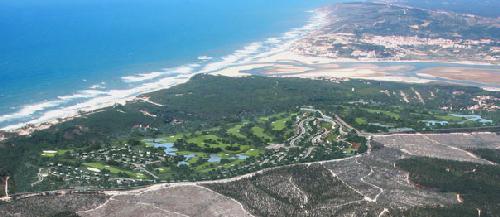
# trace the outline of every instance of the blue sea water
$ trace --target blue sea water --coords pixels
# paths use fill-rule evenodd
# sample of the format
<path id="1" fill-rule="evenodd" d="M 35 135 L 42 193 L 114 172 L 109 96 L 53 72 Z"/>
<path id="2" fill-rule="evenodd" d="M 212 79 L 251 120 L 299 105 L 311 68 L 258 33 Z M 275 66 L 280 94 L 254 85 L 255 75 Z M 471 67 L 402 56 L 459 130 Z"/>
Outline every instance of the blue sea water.
<path id="1" fill-rule="evenodd" d="M 5 126 L 31 120 L 39 113 L 56 106 L 51 104 L 42 106 L 40 104 L 63 98 L 57 97 L 74 95 L 84 90 L 94 89 L 96 95 L 105 90 L 135 88 L 134 84 L 124 82 L 121 77 L 156 71 L 185 64 L 204 62 L 199 56 L 220 57 L 230 54 L 252 42 L 260 41 L 270 37 L 276 37 L 292 28 L 303 26 L 311 15 L 306 11 L 339 1 L 331 0 L 255 0 L 248 1 L 220 0 L 45 0 L 0 0 L 0 129 Z M 67 105 L 65 101 L 56 103 L 58 107 Z"/>

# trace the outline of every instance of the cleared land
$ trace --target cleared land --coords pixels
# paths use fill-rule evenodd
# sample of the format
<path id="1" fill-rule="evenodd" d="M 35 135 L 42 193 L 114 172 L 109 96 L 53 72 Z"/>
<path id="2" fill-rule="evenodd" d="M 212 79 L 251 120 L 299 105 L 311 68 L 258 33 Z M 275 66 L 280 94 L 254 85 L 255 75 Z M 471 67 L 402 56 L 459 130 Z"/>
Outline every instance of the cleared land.
<path id="1" fill-rule="evenodd" d="M 477 134 L 406 134 L 382 136 L 375 136 L 373 140 L 387 147 L 399 149 L 405 153 L 414 156 L 420 156 L 452 160 L 473 162 L 478 163 L 492 164 L 492 162 L 482 159 L 467 150 L 468 149 L 500 149 L 500 136 L 492 133 L 479 133 Z"/>
<path id="2" fill-rule="evenodd" d="M 221 195 L 206 188 L 195 185 L 186 185 L 162 187 L 158 189 L 138 193 L 136 192 L 116 193 L 104 204 L 97 208 L 78 213 L 79 215 L 91 217 L 100 216 L 115 217 L 128 217 L 143 216 L 147 217 L 160 216 L 190 216 L 194 217 L 231 216 L 252 216 L 244 210 L 239 203 L 230 198 Z"/>
<path id="3" fill-rule="evenodd" d="M 82 210 L 87 210 L 95 208 L 102 204 L 107 200 L 108 196 L 104 194 L 92 193 L 87 194 L 78 194 L 56 195 L 33 197 L 17 200 L 11 203 L 0 205 L 0 216 L 5 217 L 12 217 L 16 216 L 29 217 L 52 216 L 60 215 L 61 216 L 72 216 L 70 214 Z"/>

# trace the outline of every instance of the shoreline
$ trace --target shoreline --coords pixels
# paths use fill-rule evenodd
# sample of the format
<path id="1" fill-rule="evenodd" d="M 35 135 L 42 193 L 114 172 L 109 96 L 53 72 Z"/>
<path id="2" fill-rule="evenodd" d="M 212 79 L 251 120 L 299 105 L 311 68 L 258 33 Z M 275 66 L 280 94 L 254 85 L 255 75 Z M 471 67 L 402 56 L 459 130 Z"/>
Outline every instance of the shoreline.
<path id="1" fill-rule="evenodd" d="M 130 101 L 141 100 L 141 95 L 170 88 L 187 82 L 191 77 L 201 73 L 193 73 L 168 86 L 153 90 L 144 92 L 139 95 L 135 96 L 126 97 L 118 100 L 102 103 L 100 107 L 89 110 L 75 110 L 73 114 L 61 117 L 53 117 L 42 122 L 36 123 L 30 123 L 30 122 L 18 124 L 8 129 L 0 129 L 0 131 L 17 134 L 22 136 L 26 136 L 36 131 L 47 129 L 55 125 L 98 112 L 103 109 L 118 104 L 123 105 Z M 379 75 L 380 76 L 370 76 L 376 74 L 375 70 L 368 73 L 370 66 L 365 65 L 356 67 L 346 68 L 341 67 L 332 70 L 349 70 L 350 72 L 343 71 L 346 73 L 353 73 L 353 75 L 339 74 L 333 76 L 327 73 L 307 76 L 299 73 L 295 75 L 269 75 L 267 76 L 290 77 L 297 77 L 310 79 L 323 77 L 336 78 L 345 78 L 395 82 L 410 83 L 428 83 L 433 82 L 432 78 L 441 78 L 435 76 L 426 74 L 419 71 L 420 78 L 416 77 Z M 263 67 L 278 63 L 278 61 L 275 63 L 251 63 L 224 67 L 215 71 L 203 73 L 205 74 L 220 75 L 230 77 L 234 77 L 251 76 L 252 74 L 244 71 L 252 69 L 256 66 L 261 66 Z M 381 63 L 393 63 L 397 64 L 414 63 L 426 63 L 449 64 L 460 64 L 470 66 L 478 65 L 465 62 L 466 63 L 444 62 L 420 61 L 375 61 L 371 60 L 361 61 L 330 59 L 329 62 L 322 64 L 349 63 L 358 64 Z M 477 86 L 485 90 L 495 92 L 500 91 L 500 87 Z M 458 83 L 446 82 L 450 84 L 459 85 Z M 365 71 L 359 69 L 365 67 Z M 1 137 L 0 141 L 6 138 Z M 308 58 L 316 58 L 314 57 L 305 57 Z M 435 67 L 429 67 L 429 69 Z"/>
<path id="2" fill-rule="evenodd" d="M 12 122 L 16 120 L 29 118 L 38 113 L 37 117 L 26 121 L 9 124 L 0 128 L 0 132 L 15 133 L 21 135 L 30 135 L 32 132 L 49 128 L 54 125 L 85 115 L 116 104 L 123 104 L 129 101 L 137 100 L 140 95 L 170 88 L 177 85 L 187 82 L 191 77 L 197 74 L 212 74 L 227 67 L 243 63 L 252 61 L 263 53 L 275 52 L 282 49 L 292 42 L 301 38 L 312 31 L 322 27 L 327 21 L 327 12 L 322 8 L 307 12 L 312 13 L 305 25 L 297 28 L 293 28 L 275 38 L 267 38 L 262 41 L 247 44 L 241 49 L 236 50 L 232 53 L 222 57 L 218 60 L 210 61 L 213 57 L 207 57 L 203 56 L 199 61 L 206 63 L 203 67 L 199 64 L 192 68 L 192 63 L 169 69 L 176 69 L 179 75 L 175 77 L 158 77 L 159 72 L 150 72 L 119 78 L 126 82 L 145 82 L 131 89 L 123 89 L 107 90 L 95 96 L 84 97 L 87 99 L 74 105 L 66 106 L 60 105 L 66 102 L 60 98 L 73 99 L 82 94 L 76 92 L 74 95 L 58 97 L 58 99 L 40 102 L 28 105 L 23 105 L 20 110 L 0 116 L 0 122 Z M 263 49 L 269 49 L 265 51 L 260 51 Z"/>
<path id="3" fill-rule="evenodd" d="M 331 22 L 329 18 L 330 12 L 327 8 L 320 8 L 310 12 L 311 16 L 304 26 L 292 29 L 275 38 L 268 38 L 262 41 L 248 44 L 241 49 L 235 51 L 231 54 L 221 57 L 220 60 L 212 61 L 212 57 L 202 56 L 200 60 L 205 63 L 204 67 L 198 63 L 185 64 L 171 69 L 178 74 L 174 77 L 168 77 L 168 72 L 148 72 L 120 78 L 127 83 L 138 83 L 142 85 L 129 89 L 107 90 L 100 92 L 88 92 L 95 94 L 87 97 L 85 101 L 69 106 L 59 105 L 66 99 L 72 99 L 80 93 L 77 93 L 73 96 L 62 96 L 58 100 L 41 102 L 37 104 L 25 106 L 20 110 L 0 117 L 0 122 L 20 119 L 16 116 L 25 118 L 37 116 L 33 119 L 4 126 L 0 131 L 28 135 L 35 131 L 49 128 L 54 125 L 99 111 L 104 108 L 137 100 L 141 95 L 170 88 L 186 82 L 193 76 L 197 74 L 203 74 L 220 75 L 232 77 L 250 76 L 252 70 L 269 67 L 278 69 L 275 73 L 263 74 L 267 76 L 311 78 L 345 78 L 414 83 L 427 83 L 435 81 L 444 82 L 452 84 L 476 86 L 488 91 L 500 91 L 500 86 L 490 86 L 478 83 L 472 84 L 467 84 L 467 80 L 459 80 L 465 84 L 455 83 L 451 80 L 444 81 L 442 76 L 430 76 L 420 71 L 410 76 L 400 74 L 411 69 L 393 69 L 389 66 L 378 66 L 374 64 L 391 63 L 404 65 L 411 63 L 454 64 L 459 66 L 441 66 L 442 68 L 453 67 L 471 67 L 475 66 L 500 68 L 500 65 L 487 62 L 461 61 L 453 61 L 447 62 L 428 60 L 402 60 L 337 58 L 306 56 L 292 52 L 291 49 L 294 43 L 325 27 Z M 350 64 L 359 64 L 359 66 L 343 67 L 337 64 Z"/>

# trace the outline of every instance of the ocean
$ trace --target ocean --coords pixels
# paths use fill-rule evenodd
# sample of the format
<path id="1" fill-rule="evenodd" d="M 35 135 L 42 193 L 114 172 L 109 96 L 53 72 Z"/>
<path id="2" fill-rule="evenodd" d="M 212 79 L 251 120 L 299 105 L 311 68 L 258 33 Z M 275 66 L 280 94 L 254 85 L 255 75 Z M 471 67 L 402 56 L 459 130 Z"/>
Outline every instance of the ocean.
<path id="1" fill-rule="evenodd" d="M 143 93 L 164 88 L 183 82 L 195 73 L 212 71 L 228 65 L 247 60 L 253 56 L 275 49 L 280 45 L 294 39 L 315 26 L 307 23 L 316 16 L 311 10 L 340 1 L 330 0 L 257 0 L 245 1 L 223 0 L 62 0 L 1 0 L 0 5 L 0 129 L 8 130 L 17 128 L 27 123 L 36 124 L 64 116 L 75 114 L 79 110 L 90 110 L 126 100 Z"/>

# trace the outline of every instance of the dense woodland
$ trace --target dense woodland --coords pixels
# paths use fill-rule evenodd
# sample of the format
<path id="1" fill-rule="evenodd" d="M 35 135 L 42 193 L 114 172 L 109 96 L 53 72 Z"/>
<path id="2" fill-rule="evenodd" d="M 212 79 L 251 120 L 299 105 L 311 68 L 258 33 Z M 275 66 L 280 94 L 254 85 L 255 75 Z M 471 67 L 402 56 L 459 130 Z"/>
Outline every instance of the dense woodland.
<path id="1" fill-rule="evenodd" d="M 497 165 L 487 165 L 454 161 L 450 161 L 430 158 L 412 158 L 398 161 L 397 166 L 409 172 L 411 180 L 425 188 L 443 192 L 454 192 L 460 194 L 464 202 L 450 207 L 437 207 L 415 208 L 408 211 L 404 216 L 434 216 L 439 217 L 451 216 L 455 217 L 460 216 L 477 216 L 477 209 L 481 209 L 481 216 L 499 216 L 500 210 L 500 176 L 500 167 Z"/>
<path id="2" fill-rule="evenodd" d="M 469 151 L 471 151 L 482 158 L 498 164 L 500 164 L 500 150 L 496 149 L 476 149 L 472 150 Z"/>

